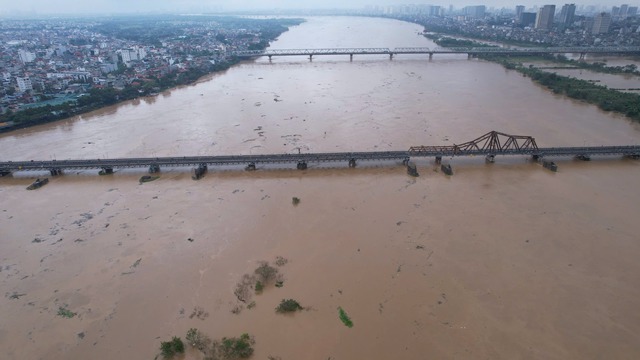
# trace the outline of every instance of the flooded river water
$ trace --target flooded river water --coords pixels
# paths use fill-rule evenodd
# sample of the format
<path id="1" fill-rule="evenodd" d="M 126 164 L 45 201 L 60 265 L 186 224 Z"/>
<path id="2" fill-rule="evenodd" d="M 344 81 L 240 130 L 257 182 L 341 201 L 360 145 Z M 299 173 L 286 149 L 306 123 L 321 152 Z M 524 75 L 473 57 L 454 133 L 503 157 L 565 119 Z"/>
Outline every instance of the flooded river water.
<path id="1" fill-rule="evenodd" d="M 403 166 L 360 163 L 356 169 L 311 167 L 304 171 L 261 168 L 254 172 L 211 170 L 201 181 L 192 181 L 186 170 L 164 168 L 158 180 L 140 185 L 137 180 L 143 171 L 122 171 L 110 176 L 97 176 L 95 172 L 67 173 L 37 191 L 25 191 L 34 173 L 0 179 L 0 279 L 2 319 L 0 345 L 6 359 L 150 359 L 159 354 L 159 343 L 195 327 L 217 339 L 248 333 L 256 338 L 254 359 L 450 359 L 561 359 L 638 358 L 640 354 L 640 240 L 638 175 L 640 162 L 624 159 L 558 160 L 559 172 L 552 173 L 525 158 L 496 158 L 496 164 L 485 164 L 482 158 L 450 159 L 455 175 L 447 177 L 429 160 L 418 162 L 419 178 L 408 177 Z M 640 127 L 624 118 L 554 94 L 502 66 L 460 56 L 436 55 L 430 62 L 426 56 L 374 56 L 298 58 L 288 57 L 249 61 L 192 85 L 63 121 L 0 135 L 0 157 L 5 160 L 384 150 L 403 150 L 413 145 L 446 145 L 465 142 L 492 130 L 535 137 L 539 146 L 640 145 Z M 273 43 L 272 48 L 435 46 L 420 35 L 421 27 L 393 20 L 320 16 L 290 30 Z M 243 274 L 252 273 L 260 260 L 274 261 L 278 255 L 289 260 L 282 268 L 284 287 L 268 286 L 249 310 L 233 293 Z M 306 309 L 293 315 L 275 314 L 274 307 L 287 297 L 297 299 Z M 354 328 L 345 328 L 337 315 L 341 306 L 353 320 Z M 78 314 L 71 319 L 56 315 L 61 307 Z M 186 359 L 201 359 L 196 351 L 187 349 Z M 238 314 L 230 312 L 240 305 L 245 308 Z"/>

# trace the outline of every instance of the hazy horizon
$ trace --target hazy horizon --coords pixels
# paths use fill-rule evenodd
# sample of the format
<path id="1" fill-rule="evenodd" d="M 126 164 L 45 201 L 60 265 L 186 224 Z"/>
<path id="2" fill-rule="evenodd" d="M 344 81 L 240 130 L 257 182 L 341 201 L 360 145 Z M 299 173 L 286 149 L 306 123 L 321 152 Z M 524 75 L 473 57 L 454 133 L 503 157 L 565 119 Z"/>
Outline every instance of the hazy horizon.
<path id="1" fill-rule="evenodd" d="M 45 15 L 54 14 L 154 13 L 207 12 L 256 11 L 276 9 L 285 10 L 328 9 L 355 9 L 362 8 L 368 5 L 375 6 L 382 6 L 412 4 L 439 5 L 446 7 L 452 5 L 456 8 L 472 5 L 484 5 L 488 7 L 507 8 L 514 8 L 519 4 L 524 5 L 528 8 L 552 3 L 559 7 L 572 1 L 565 1 L 556 3 L 548 1 L 520 1 L 516 3 L 503 0 L 489 0 L 479 1 L 455 0 L 430 1 L 410 0 L 355 0 L 347 2 L 337 0 L 315 1 L 273 0 L 264 1 L 256 0 L 208 0 L 203 1 L 191 0 L 138 0 L 134 1 L 116 0 L 97 0 L 82 2 L 75 0 L 56 0 L 52 1 L 38 0 L 25 0 L 17 2 L 12 2 L 8 0 L 0 0 L 0 15 L 25 14 Z M 625 2 L 616 0 L 603 0 L 585 3 L 572 2 L 578 5 L 592 5 L 608 7 L 619 6 Z M 639 5 L 631 3 L 631 7 Z"/>

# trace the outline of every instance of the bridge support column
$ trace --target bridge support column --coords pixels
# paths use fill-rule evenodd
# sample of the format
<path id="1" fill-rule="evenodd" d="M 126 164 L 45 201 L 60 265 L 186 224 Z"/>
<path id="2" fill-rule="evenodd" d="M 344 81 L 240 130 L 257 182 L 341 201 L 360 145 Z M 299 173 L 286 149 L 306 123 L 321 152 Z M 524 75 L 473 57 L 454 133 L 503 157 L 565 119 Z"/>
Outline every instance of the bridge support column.
<path id="1" fill-rule="evenodd" d="M 306 162 L 304 161 L 299 161 L 297 164 L 297 169 L 300 170 L 306 170 L 307 168 L 308 167 Z"/>
<path id="2" fill-rule="evenodd" d="M 419 175 L 418 171 L 417 173 L 417 168 L 414 162 L 408 161 L 406 165 L 407 169 L 407 173 L 411 176 L 416 177 L 420 176 Z"/>
<path id="3" fill-rule="evenodd" d="M 407 166 L 410 160 L 410 159 L 411 158 L 407 157 L 403 159 L 402 164 L 405 166 Z"/>
<path id="4" fill-rule="evenodd" d="M 99 170 L 99 175 L 108 175 L 113 174 L 113 168 L 111 167 L 102 167 L 100 171 Z"/>
<path id="5" fill-rule="evenodd" d="M 467 55 L 469 60 L 470 58 L 471 60 L 472 56 L 469 52 Z"/>
<path id="6" fill-rule="evenodd" d="M 395 54 L 391 53 L 389 54 L 390 60 L 393 60 L 393 55 Z"/>
<path id="7" fill-rule="evenodd" d="M 585 55 L 587 55 L 583 52 L 581 53 L 580 54 L 579 60 L 584 61 L 585 59 Z"/>
<path id="8" fill-rule="evenodd" d="M 269 62 L 273 61 L 272 60 L 272 55 L 268 55 Z"/>
<path id="9" fill-rule="evenodd" d="M 55 169 L 50 169 L 50 172 L 51 176 L 55 176 L 62 175 L 63 173 L 62 169 L 54 168 Z"/>
<path id="10" fill-rule="evenodd" d="M 313 55 L 309 55 L 309 60 L 312 61 L 312 59 Z"/>
<path id="11" fill-rule="evenodd" d="M 439 165 L 439 163 L 440 165 L 442 161 L 442 157 L 440 156 L 436 156 L 435 159 L 435 163 Z"/>
<path id="12" fill-rule="evenodd" d="M 256 170 L 256 166 L 254 162 L 250 162 L 245 168 L 246 171 L 254 171 Z"/>
<path id="13" fill-rule="evenodd" d="M 542 156 L 538 154 L 533 154 L 532 156 L 532 160 L 537 162 L 538 161 L 542 158 Z"/>
<path id="14" fill-rule="evenodd" d="M 576 158 L 578 160 L 586 161 L 590 161 L 591 159 L 589 155 L 583 154 L 579 154 L 581 155 L 576 155 L 575 159 Z"/>
<path id="15" fill-rule="evenodd" d="M 198 180 L 202 178 L 206 173 L 208 169 L 208 168 L 207 164 L 203 164 L 205 163 L 201 164 L 198 164 L 200 165 L 196 168 L 193 168 L 192 171 L 192 179 L 194 180 Z"/>
<path id="16" fill-rule="evenodd" d="M 149 168 L 149 173 L 156 173 L 160 172 L 160 166 L 157 164 L 151 164 Z"/>
<path id="17" fill-rule="evenodd" d="M 490 154 L 486 155 L 485 159 L 486 163 L 494 163 L 495 161 L 495 155 L 493 154 Z"/>
<path id="18" fill-rule="evenodd" d="M 353 54 L 350 54 L 350 61 L 353 61 Z"/>
<path id="19" fill-rule="evenodd" d="M 357 164 L 355 158 L 351 158 L 348 163 L 349 167 L 351 168 L 355 168 Z"/>
<path id="20" fill-rule="evenodd" d="M 429 53 L 429 60 L 432 60 L 433 54 L 434 53 Z"/>

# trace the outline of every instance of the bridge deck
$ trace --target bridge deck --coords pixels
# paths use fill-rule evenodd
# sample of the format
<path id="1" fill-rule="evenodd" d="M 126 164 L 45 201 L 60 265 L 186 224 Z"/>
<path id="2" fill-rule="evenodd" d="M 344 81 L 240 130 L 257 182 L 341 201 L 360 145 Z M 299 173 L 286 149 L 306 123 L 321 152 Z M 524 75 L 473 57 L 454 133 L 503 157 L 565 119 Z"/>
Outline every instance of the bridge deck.
<path id="1" fill-rule="evenodd" d="M 446 157 L 496 155 L 511 156 L 537 156 L 542 157 L 588 155 L 640 155 L 640 145 L 630 146 L 569 147 L 557 147 L 530 149 L 503 149 L 499 151 L 491 149 L 454 150 L 450 149 L 433 147 L 433 150 L 419 151 L 354 152 L 287 154 L 198 156 L 178 157 L 128 158 L 100 159 L 56 160 L 7 161 L 0 162 L 0 172 L 29 171 L 60 169 L 144 168 L 154 165 L 165 167 L 211 165 L 237 165 L 287 163 L 310 162 L 347 162 L 353 159 L 357 161 L 370 160 L 403 160 L 415 157 Z"/>
<path id="2" fill-rule="evenodd" d="M 232 51 L 227 54 L 238 57 L 283 56 L 293 56 L 338 55 L 366 55 L 385 54 L 389 55 L 406 54 L 468 54 L 472 55 L 489 54 L 533 55 L 544 54 L 574 53 L 587 54 L 591 54 L 595 53 L 602 54 L 610 53 L 625 54 L 636 54 L 640 53 L 640 47 L 636 46 L 630 46 L 626 47 L 570 47 L 506 48 L 480 47 L 458 47 L 444 48 L 438 47 L 434 48 L 420 47 L 376 48 L 329 48 L 307 49 L 277 49 Z"/>

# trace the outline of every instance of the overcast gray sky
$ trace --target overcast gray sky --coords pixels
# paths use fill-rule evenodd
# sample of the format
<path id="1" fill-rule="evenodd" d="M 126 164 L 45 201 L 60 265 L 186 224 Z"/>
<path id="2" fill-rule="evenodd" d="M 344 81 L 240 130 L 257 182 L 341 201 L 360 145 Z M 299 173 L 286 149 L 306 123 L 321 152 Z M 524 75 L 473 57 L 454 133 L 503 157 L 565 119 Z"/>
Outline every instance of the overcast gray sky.
<path id="1" fill-rule="evenodd" d="M 274 0 L 0 0 L 0 14 L 8 14 L 16 12 L 27 12 L 41 14 L 60 14 L 95 13 L 164 12 L 168 11 L 175 12 L 221 10 L 229 11 L 238 10 L 284 8 L 304 9 L 315 8 L 360 8 L 366 5 L 423 4 L 427 4 L 447 6 L 452 5 L 458 8 L 469 5 L 483 5 L 501 7 L 515 7 L 516 3 L 508 0 L 482 0 L 478 1 L 460 0 L 436 0 L 430 1 L 412 0 Z M 633 6 L 637 6 L 640 0 L 633 1 L 607 0 L 579 1 L 565 1 L 561 2 L 529 0 L 516 2 L 529 7 L 534 5 L 553 4 L 560 6 L 565 3 L 572 3 L 590 5 L 597 4 L 607 6 L 619 5 L 623 3 L 629 3 Z"/>

